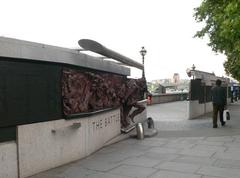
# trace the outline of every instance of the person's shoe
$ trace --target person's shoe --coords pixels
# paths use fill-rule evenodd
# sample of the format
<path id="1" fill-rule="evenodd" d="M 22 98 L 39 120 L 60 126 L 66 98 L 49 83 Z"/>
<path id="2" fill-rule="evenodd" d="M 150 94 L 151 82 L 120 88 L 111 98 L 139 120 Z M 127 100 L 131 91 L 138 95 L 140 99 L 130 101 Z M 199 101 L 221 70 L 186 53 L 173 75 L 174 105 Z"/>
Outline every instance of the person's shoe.
<path id="1" fill-rule="evenodd" d="M 225 126 L 226 122 L 223 121 L 221 124 L 223 126 Z"/>
<path id="2" fill-rule="evenodd" d="M 218 126 L 216 125 L 214 125 L 213 128 L 218 128 Z"/>

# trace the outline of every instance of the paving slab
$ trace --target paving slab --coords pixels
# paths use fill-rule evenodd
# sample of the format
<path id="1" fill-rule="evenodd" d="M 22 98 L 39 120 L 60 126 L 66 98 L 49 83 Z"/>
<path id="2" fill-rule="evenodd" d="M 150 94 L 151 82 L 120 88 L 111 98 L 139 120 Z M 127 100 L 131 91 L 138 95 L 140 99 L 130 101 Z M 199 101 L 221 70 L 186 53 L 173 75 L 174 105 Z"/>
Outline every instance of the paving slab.
<path id="1" fill-rule="evenodd" d="M 134 153 L 134 151 L 131 152 L 135 154 L 128 153 L 126 154 L 117 152 L 113 153 L 105 154 L 98 154 L 98 152 L 84 159 L 78 161 L 76 164 L 82 166 L 80 165 L 85 165 L 92 164 L 92 162 L 96 162 L 110 164 L 118 164 L 122 161 L 129 158 L 138 156 L 143 154 L 144 153 L 138 154 Z M 137 153 L 139 153 L 138 151 Z"/>
<path id="2" fill-rule="evenodd" d="M 163 163 L 157 166 L 155 166 L 155 168 L 163 170 L 174 171 L 185 173 L 193 173 L 197 171 L 200 167 L 200 165 L 186 163 L 172 162 L 167 162 Z"/>
<path id="3" fill-rule="evenodd" d="M 179 157 L 179 156 L 178 154 L 164 153 L 147 152 L 143 155 L 141 156 L 152 159 L 156 159 L 156 160 L 161 162 L 159 163 L 168 162 L 166 161 L 171 161 Z"/>
<path id="4" fill-rule="evenodd" d="M 213 176 L 215 177 L 211 176 L 204 176 L 200 178 L 222 178 L 224 177 L 219 177 Z"/>
<path id="5" fill-rule="evenodd" d="M 201 140 L 203 141 L 199 141 L 198 144 L 206 145 L 213 146 L 222 146 L 226 143 L 223 141 L 213 141 Z"/>
<path id="6" fill-rule="evenodd" d="M 121 164 L 128 165 L 132 165 L 145 167 L 149 167 L 149 168 L 153 167 L 157 165 L 161 162 L 161 160 L 153 159 L 149 157 L 143 156 L 139 156 L 141 157 L 136 157 L 127 159 L 121 162 Z"/>
<path id="7" fill-rule="evenodd" d="M 76 166 L 72 167 L 57 175 L 64 178 L 68 177 L 66 178 L 84 178 L 89 175 L 94 174 L 97 172 L 95 171 L 94 171 L 86 169 L 79 167 L 74 167 Z"/>
<path id="8" fill-rule="evenodd" d="M 121 143 L 118 143 L 111 146 L 117 148 L 120 150 L 124 150 L 124 152 L 128 152 L 126 151 L 130 150 L 145 151 L 150 149 L 153 147 L 150 145 L 144 145 L 140 146 L 137 144 L 138 142 L 128 143 L 124 143 L 124 144 L 120 142 Z M 140 143 L 141 141 L 139 140 Z"/>
<path id="9" fill-rule="evenodd" d="M 163 147 L 165 148 L 161 147 L 154 147 L 150 149 L 149 148 L 148 152 L 161 153 L 167 154 L 172 153 L 174 154 L 179 152 L 182 150 L 178 148 L 169 148 Z"/>
<path id="10" fill-rule="evenodd" d="M 118 148 L 114 147 L 106 146 L 108 147 L 105 147 L 101 149 L 96 153 L 100 154 L 109 154 L 114 153 L 118 151 Z"/>
<path id="11" fill-rule="evenodd" d="M 171 138 L 170 142 L 173 143 L 182 143 L 193 144 L 197 143 L 206 139 L 206 137 L 179 137 L 173 140 Z"/>
<path id="12" fill-rule="evenodd" d="M 231 136 L 233 137 L 235 142 L 240 142 L 240 136 L 238 135 L 234 135 L 236 136 Z"/>
<path id="13" fill-rule="evenodd" d="M 212 157 L 219 159 L 227 159 L 236 160 L 240 160 L 240 155 L 235 152 L 225 152 L 223 153 L 217 153 Z"/>
<path id="14" fill-rule="evenodd" d="M 200 175 L 185 173 L 176 172 L 168 171 L 161 170 L 157 172 L 149 177 L 150 178 L 202 178 L 202 176 Z"/>
<path id="15" fill-rule="evenodd" d="M 115 174 L 123 176 L 134 177 L 141 178 L 145 178 L 151 175 L 157 171 L 156 169 L 152 168 L 148 168 L 140 166 L 126 165 L 122 165 L 118 167 L 110 171 L 109 172 L 109 173 L 114 174 Z"/>
<path id="16" fill-rule="evenodd" d="M 240 160 L 223 159 L 222 159 L 217 159 L 214 163 L 213 165 L 214 167 L 227 168 L 239 169 L 240 171 Z"/>
<path id="17" fill-rule="evenodd" d="M 40 173 L 36 175 L 34 175 L 28 178 L 66 178 L 61 176 L 56 175 L 52 175 L 51 173 Z M 82 178 L 81 176 L 80 178 Z"/>
<path id="18" fill-rule="evenodd" d="M 224 143 L 224 147 L 225 145 L 228 149 L 229 148 L 235 149 L 234 148 L 236 149 L 240 147 L 240 142 L 236 142 L 236 141 L 232 143 Z"/>
<path id="19" fill-rule="evenodd" d="M 204 166 L 209 165 L 209 166 L 213 165 L 216 161 L 217 159 L 205 157 L 193 156 L 179 156 L 181 157 L 176 157 L 178 158 L 171 160 L 174 162 L 183 163 L 187 163 L 195 165 L 199 165 Z"/>
<path id="20" fill-rule="evenodd" d="M 93 174 L 89 175 L 84 178 L 133 178 L 131 177 L 124 176 L 118 175 L 116 175 L 108 173 L 103 173 L 99 172 L 101 173 Z"/>
<path id="21" fill-rule="evenodd" d="M 98 173 L 95 171 L 94 171 L 79 167 L 71 166 L 66 167 L 67 166 L 62 166 L 62 167 L 57 168 L 53 169 L 49 172 L 49 171 L 41 173 L 37 175 L 31 177 L 38 178 L 85 178 L 89 175 Z M 65 169 L 64 167 L 65 167 L 67 168 Z"/>
<path id="22" fill-rule="evenodd" d="M 168 143 L 169 141 L 169 139 L 168 138 L 164 138 L 158 137 L 154 136 L 156 137 L 147 138 L 146 140 L 155 142 L 159 142 Z M 179 138 L 171 138 L 171 140 L 174 140 Z M 236 137 L 235 139 L 237 139 Z M 240 139 L 240 138 L 239 137 L 239 139 Z"/>
<path id="23" fill-rule="evenodd" d="M 233 142 L 234 138 L 231 136 L 224 136 L 222 137 L 210 137 L 206 138 L 206 141 L 211 141 L 216 142 L 220 141 L 221 142 Z"/>
<path id="24" fill-rule="evenodd" d="M 236 155 L 240 155 L 240 148 L 239 150 L 240 147 L 237 148 L 237 147 L 232 148 L 234 147 L 228 147 L 225 152 L 228 153 L 235 153 Z"/>
<path id="25" fill-rule="evenodd" d="M 209 167 L 203 166 L 205 167 L 199 168 L 201 169 L 196 172 L 203 175 L 214 176 L 216 176 L 230 178 L 239 178 L 240 176 L 240 171 L 239 169 L 223 168 L 214 167 L 208 166 Z"/>
<path id="26" fill-rule="evenodd" d="M 155 140 L 151 140 L 145 139 L 141 141 L 136 143 L 137 144 L 140 146 L 143 145 L 153 147 L 159 147 L 164 145 L 168 143 L 165 141 L 163 141 L 159 140 L 161 141 Z"/>
<path id="27" fill-rule="evenodd" d="M 208 145 L 197 144 L 192 147 L 193 149 L 202 150 L 207 150 L 212 151 L 223 152 L 227 150 L 227 147 L 223 146 L 220 146 Z"/>
<path id="28" fill-rule="evenodd" d="M 185 149 L 178 154 L 189 156 L 193 156 L 206 157 L 210 158 L 210 157 L 216 153 L 216 151 L 209 150 L 203 149 L 201 150 L 193 148 L 194 149 Z"/>
<path id="29" fill-rule="evenodd" d="M 166 144 L 165 143 L 164 148 L 170 149 L 171 148 L 175 148 L 184 149 L 182 148 L 186 149 L 189 148 L 189 149 L 193 147 L 195 144 L 193 143 L 185 143 L 187 142 L 183 143 L 175 143 L 177 142 L 173 143 L 175 142 L 171 142 Z"/>
<path id="30" fill-rule="evenodd" d="M 82 167 L 90 170 L 101 171 L 105 172 L 110 170 L 119 166 L 120 164 L 103 161 L 98 161 L 93 160 L 89 161 L 82 161 L 81 164 L 77 164 L 80 165 Z"/>

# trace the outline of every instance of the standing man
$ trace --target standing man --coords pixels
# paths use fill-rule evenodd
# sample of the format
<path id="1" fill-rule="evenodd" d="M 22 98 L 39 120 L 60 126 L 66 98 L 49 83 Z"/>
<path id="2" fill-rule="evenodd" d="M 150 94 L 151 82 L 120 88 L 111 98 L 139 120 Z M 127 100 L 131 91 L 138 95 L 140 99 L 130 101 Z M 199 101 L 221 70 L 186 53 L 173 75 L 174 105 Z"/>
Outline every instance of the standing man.
<path id="1" fill-rule="evenodd" d="M 225 122 L 223 120 L 223 114 L 224 108 L 226 105 L 226 90 L 221 86 L 222 82 L 223 81 L 219 80 L 220 79 L 216 80 L 216 86 L 212 88 L 212 95 L 213 111 L 213 128 L 217 128 L 218 127 L 217 122 L 218 112 L 220 116 L 220 121 L 222 126 L 226 125 L 225 124 Z"/>

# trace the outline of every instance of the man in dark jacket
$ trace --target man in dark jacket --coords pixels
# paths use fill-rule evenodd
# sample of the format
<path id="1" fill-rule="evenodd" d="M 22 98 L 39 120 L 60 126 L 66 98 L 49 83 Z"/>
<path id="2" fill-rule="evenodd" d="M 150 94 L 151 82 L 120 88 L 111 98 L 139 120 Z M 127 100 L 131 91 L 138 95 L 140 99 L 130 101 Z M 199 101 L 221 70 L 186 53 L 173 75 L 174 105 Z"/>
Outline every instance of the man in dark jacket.
<path id="1" fill-rule="evenodd" d="M 226 104 L 226 91 L 221 85 L 222 81 L 218 79 L 217 81 L 216 79 L 216 86 L 212 88 L 212 95 L 213 111 L 213 128 L 217 128 L 218 127 L 217 122 L 218 112 L 220 116 L 220 121 L 222 126 L 226 125 L 225 124 L 225 122 L 223 120 L 223 114 L 224 108 Z"/>

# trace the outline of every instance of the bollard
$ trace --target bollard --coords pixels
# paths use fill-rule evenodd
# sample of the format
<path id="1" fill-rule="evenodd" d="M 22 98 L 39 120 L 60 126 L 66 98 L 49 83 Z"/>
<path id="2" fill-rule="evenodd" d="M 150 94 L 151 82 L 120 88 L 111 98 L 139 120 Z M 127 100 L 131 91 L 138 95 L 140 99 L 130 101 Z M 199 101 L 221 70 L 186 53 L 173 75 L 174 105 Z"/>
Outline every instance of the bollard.
<path id="1" fill-rule="evenodd" d="M 148 127 L 149 129 L 153 129 L 154 127 L 154 122 L 152 118 L 150 117 L 148 117 L 147 121 Z"/>
<path id="2" fill-rule="evenodd" d="M 137 139 L 141 140 L 144 139 L 144 129 L 142 123 L 137 123 L 136 128 L 137 135 Z"/>

